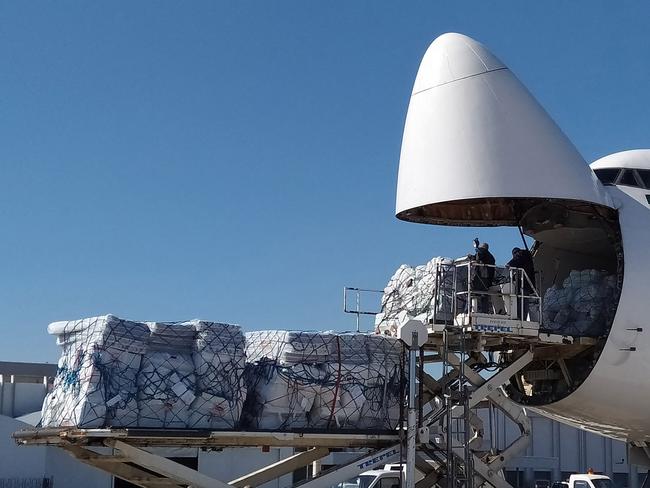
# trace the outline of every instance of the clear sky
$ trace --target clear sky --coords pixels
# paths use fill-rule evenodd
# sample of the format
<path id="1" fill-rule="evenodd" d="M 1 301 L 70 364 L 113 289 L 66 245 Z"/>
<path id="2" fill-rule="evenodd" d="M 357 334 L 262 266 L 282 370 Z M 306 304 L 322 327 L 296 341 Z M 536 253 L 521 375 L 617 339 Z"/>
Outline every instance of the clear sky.
<path id="1" fill-rule="evenodd" d="M 382 287 L 400 263 L 420 264 L 437 255 L 455 256 L 467 253 L 475 236 L 488 241 L 501 262 L 520 238 L 514 229 L 460 229 L 401 223 L 394 218 L 395 185 L 403 124 L 412 83 L 420 60 L 429 43 L 443 32 L 458 31 L 482 41 L 520 77 L 578 147 L 587 161 L 624 149 L 650 147 L 650 3 L 614 2 L 458 2 L 302 1 L 288 2 L 0 2 L 0 320 L 0 360 L 55 361 L 59 353 L 45 327 L 52 321 L 109 313 L 142 320 L 210 319 L 239 323 L 247 328 L 352 329 L 355 319 L 340 312 L 343 285 Z"/>

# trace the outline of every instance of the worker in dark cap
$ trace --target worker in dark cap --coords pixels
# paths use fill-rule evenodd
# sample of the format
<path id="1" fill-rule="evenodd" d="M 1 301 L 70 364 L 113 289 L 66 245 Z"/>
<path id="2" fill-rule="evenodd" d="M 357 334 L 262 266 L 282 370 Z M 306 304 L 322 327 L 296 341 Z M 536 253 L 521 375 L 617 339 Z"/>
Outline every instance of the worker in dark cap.
<path id="1" fill-rule="evenodd" d="M 487 293 L 493 283 L 495 274 L 495 257 L 490 253 L 488 244 L 484 242 L 479 244 L 478 239 L 474 239 L 474 243 L 476 250 L 474 255 L 467 256 L 478 264 L 487 266 L 477 266 L 471 282 L 471 290 L 479 292 L 476 296 L 478 300 L 478 312 L 483 313 L 488 313 L 490 306 L 490 297 Z"/>
<path id="2" fill-rule="evenodd" d="M 518 268 L 523 269 L 526 275 L 523 278 L 523 296 L 531 296 L 533 292 L 533 288 L 532 284 L 535 279 L 535 272 L 533 259 L 532 255 L 528 249 L 521 249 L 517 247 L 512 249 L 512 258 L 507 264 L 508 267 Z M 518 296 L 517 301 L 517 315 L 520 320 L 526 320 L 529 312 L 529 299 L 523 298 L 523 315 L 522 312 L 522 300 L 520 296 L 522 289 L 522 276 L 518 272 L 513 278 L 516 282 L 514 285 Z"/>

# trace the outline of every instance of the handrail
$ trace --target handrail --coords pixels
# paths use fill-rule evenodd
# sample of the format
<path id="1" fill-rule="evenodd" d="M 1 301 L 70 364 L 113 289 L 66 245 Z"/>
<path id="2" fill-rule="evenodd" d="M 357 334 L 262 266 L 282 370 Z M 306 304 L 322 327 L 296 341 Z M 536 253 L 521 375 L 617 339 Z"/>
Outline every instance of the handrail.
<path id="1" fill-rule="evenodd" d="M 484 297 L 482 300 L 490 300 L 495 310 L 498 306 L 492 299 L 486 297 L 501 297 L 503 301 L 503 309 L 508 317 L 524 322 L 528 321 L 528 314 L 524 317 L 524 310 L 529 309 L 526 305 L 538 304 L 536 317 L 530 321 L 542 323 L 542 299 L 534 283 L 523 268 L 506 266 L 500 266 L 496 264 L 479 263 L 469 258 L 462 258 L 449 265 L 456 270 L 465 269 L 467 274 L 462 273 L 462 289 L 459 290 L 459 272 L 455 271 L 452 291 L 447 288 L 447 294 L 451 291 L 456 300 L 461 298 L 467 312 L 478 312 L 473 309 L 472 299 L 476 297 Z M 473 289 L 473 281 L 479 268 L 494 268 L 495 276 L 487 283 L 483 285 L 486 289 Z M 509 283 L 512 287 L 508 293 L 494 291 L 493 287 Z M 489 309 L 479 313 L 494 314 Z M 437 295 L 443 294 L 445 290 L 436 290 Z M 528 293 L 523 291 L 528 286 L 532 291 Z M 506 280 L 502 282 L 498 282 L 499 277 Z M 485 279 L 486 277 L 479 274 L 480 278 Z M 496 312 L 497 316 L 503 315 Z M 482 307 L 486 307 L 484 301 Z M 456 311 L 454 317 L 458 316 Z"/>
<path id="2" fill-rule="evenodd" d="M 349 287 L 345 286 L 343 290 L 343 309 L 344 313 L 356 314 L 356 332 L 360 332 L 360 315 L 376 315 L 380 312 L 365 310 L 361 310 L 361 293 L 383 293 L 383 290 L 368 289 L 356 287 Z M 348 291 L 352 291 L 356 292 L 355 309 L 348 309 Z"/>

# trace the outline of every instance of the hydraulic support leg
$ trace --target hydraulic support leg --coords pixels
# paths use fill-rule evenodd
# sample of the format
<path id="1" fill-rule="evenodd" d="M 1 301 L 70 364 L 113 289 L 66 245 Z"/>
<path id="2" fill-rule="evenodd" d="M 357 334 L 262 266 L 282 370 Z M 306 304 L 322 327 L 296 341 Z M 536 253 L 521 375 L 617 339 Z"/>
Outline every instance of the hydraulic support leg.
<path id="1" fill-rule="evenodd" d="M 238 488 L 243 488 L 246 486 L 258 486 L 272 480 L 289 473 L 318 460 L 326 456 L 330 451 L 326 448 L 312 448 L 312 449 L 298 453 L 294 455 L 229 482 L 229 485 Z"/>

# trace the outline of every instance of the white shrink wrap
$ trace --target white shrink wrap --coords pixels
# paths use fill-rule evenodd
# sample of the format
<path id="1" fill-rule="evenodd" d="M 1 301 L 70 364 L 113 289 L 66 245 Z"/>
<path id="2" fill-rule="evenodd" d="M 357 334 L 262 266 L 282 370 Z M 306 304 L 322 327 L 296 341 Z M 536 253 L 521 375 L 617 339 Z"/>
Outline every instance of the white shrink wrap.
<path id="1" fill-rule="evenodd" d="M 255 429 L 284 431 L 364 429 L 378 431 L 395 429 L 400 421 L 400 401 L 405 383 L 403 375 L 403 347 L 399 340 L 388 336 L 330 332 L 266 331 L 243 334 L 238 326 L 197 320 L 182 322 L 132 322 L 108 315 L 76 321 L 50 324 L 49 332 L 57 336 L 62 353 L 53 389 L 44 401 L 42 426 L 74 426 L 85 428 L 122 427 L 164 429 L 208 429 L 212 430 Z"/>
<path id="2" fill-rule="evenodd" d="M 589 269 L 585 270 L 573 270 L 560 286 L 554 285 L 546 290 L 542 303 L 543 318 L 542 326 L 544 330 L 552 333 L 577 337 L 599 337 L 606 333 L 615 313 L 616 277 L 600 270 Z"/>
<path id="3" fill-rule="evenodd" d="M 145 351 L 149 330 L 145 324 L 120 319 L 109 315 L 79 320 L 53 323 L 48 326 L 48 333 L 57 336 L 57 344 L 63 349 L 52 391 L 45 398 L 42 416 L 42 426 L 76 426 L 90 428 L 113 424 L 127 427 L 136 425 L 138 420 L 136 378 L 140 369 L 142 356 Z"/>
<path id="4" fill-rule="evenodd" d="M 328 430 L 360 428 L 378 430 L 394 429 L 399 422 L 401 389 L 403 385 L 402 348 L 401 342 L 393 338 L 379 335 L 273 331 L 246 333 L 246 342 L 248 362 L 245 375 L 248 392 L 242 423 L 253 429 L 288 430 L 311 429 Z M 380 405 L 368 405 L 369 394 Z M 397 405 L 397 409 L 383 408 L 382 405 Z"/>
<path id="5" fill-rule="evenodd" d="M 194 320 L 190 322 L 196 333 L 192 357 L 197 379 L 197 397 L 192 407 L 188 427 L 199 429 L 231 429 L 238 426 L 246 394 L 246 389 L 243 376 L 246 362 L 245 339 L 240 327 L 235 325 Z"/>
<path id="6" fill-rule="evenodd" d="M 452 259 L 437 256 L 424 265 L 413 267 L 406 265 L 401 265 L 392 276 L 383 291 L 380 313 L 375 316 L 375 331 L 379 334 L 397 335 L 397 329 L 401 323 L 410 318 L 432 318 L 435 313 L 436 320 L 451 320 L 453 301 L 452 296 L 447 293 L 440 293 L 436 298 L 436 289 L 452 290 L 453 284 Z"/>
<path id="7" fill-rule="evenodd" d="M 237 427 L 246 395 L 243 375 L 245 364 L 244 336 L 238 326 L 196 320 L 175 323 L 153 322 L 144 323 L 123 320 L 111 315 L 74 321 L 53 323 L 48 328 L 63 350 L 53 388 L 43 403 L 42 426 L 114 427 L 232 429 Z"/>

